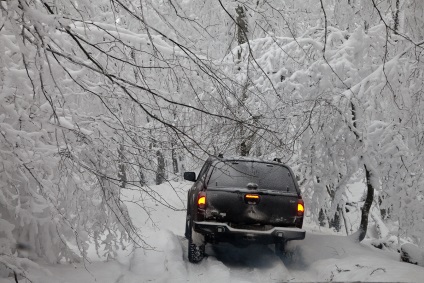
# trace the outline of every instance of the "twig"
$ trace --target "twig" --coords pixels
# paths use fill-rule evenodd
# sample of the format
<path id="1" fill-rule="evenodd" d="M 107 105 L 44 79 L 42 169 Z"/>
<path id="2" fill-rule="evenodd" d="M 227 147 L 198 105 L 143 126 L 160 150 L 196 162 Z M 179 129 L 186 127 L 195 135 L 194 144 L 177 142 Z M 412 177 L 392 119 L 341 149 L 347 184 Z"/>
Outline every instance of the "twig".
<path id="1" fill-rule="evenodd" d="M 386 272 L 386 269 L 384 268 L 378 268 L 374 270 L 369 274 L 372 275 L 373 275 L 373 273 L 379 270 L 383 270 L 381 271 Z"/>

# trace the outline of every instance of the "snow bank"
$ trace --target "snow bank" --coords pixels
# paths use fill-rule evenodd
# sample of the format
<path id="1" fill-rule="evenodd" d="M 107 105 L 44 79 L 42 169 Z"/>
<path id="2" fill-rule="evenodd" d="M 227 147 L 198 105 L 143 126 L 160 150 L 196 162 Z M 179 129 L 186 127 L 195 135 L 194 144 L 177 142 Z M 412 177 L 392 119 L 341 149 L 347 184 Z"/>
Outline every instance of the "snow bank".
<path id="1" fill-rule="evenodd" d="M 390 251 L 385 251 L 377 249 L 368 244 L 358 243 L 350 237 L 330 235 L 320 235 L 307 233 L 305 240 L 301 241 L 294 241 L 288 244 L 288 249 L 294 251 L 294 262 L 288 265 L 289 268 L 302 269 L 311 273 L 316 273 L 316 281 L 354 281 L 367 282 L 371 281 L 392 282 L 415 282 L 424 277 L 424 269 L 420 267 L 414 266 L 399 262 L 399 255 Z"/>
<path id="2" fill-rule="evenodd" d="M 402 261 L 418 265 L 424 267 L 424 250 L 423 250 L 412 244 L 408 243 L 401 245 L 401 259 Z"/>

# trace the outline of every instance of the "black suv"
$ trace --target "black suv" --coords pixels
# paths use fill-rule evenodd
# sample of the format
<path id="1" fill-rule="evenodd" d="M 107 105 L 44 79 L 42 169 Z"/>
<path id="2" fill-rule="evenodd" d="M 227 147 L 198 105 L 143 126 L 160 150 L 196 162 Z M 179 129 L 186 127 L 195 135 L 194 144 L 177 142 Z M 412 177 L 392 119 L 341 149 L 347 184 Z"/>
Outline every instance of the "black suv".
<path id="1" fill-rule="evenodd" d="M 204 258 L 205 243 L 228 242 L 238 246 L 245 246 L 251 243 L 275 244 L 277 253 L 283 251 L 286 241 L 304 239 L 305 231 L 301 229 L 303 223 L 304 205 L 298 185 L 292 171 L 288 166 L 275 161 L 270 162 L 242 157 L 229 158 L 211 157 L 205 163 L 196 179 L 195 172 L 184 172 L 184 179 L 195 182 L 188 193 L 187 204 L 187 213 L 185 235 L 189 242 L 188 249 L 188 257 L 190 262 L 199 262 Z"/>

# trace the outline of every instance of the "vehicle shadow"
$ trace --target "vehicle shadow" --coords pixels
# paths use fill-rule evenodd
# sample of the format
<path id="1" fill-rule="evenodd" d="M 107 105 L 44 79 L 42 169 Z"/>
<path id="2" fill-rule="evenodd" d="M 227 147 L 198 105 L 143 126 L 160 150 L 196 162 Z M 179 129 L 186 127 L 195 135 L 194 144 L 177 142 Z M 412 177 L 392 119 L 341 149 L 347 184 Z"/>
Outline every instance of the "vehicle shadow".
<path id="1" fill-rule="evenodd" d="M 274 267 L 277 264 L 281 264 L 279 257 L 275 254 L 273 249 L 271 246 L 261 245 L 257 245 L 253 244 L 246 247 L 237 247 L 230 244 L 224 243 L 214 245 L 207 245 L 206 250 L 206 255 L 215 257 L 215 258 L 220 261 L 228 267 L 232 268 L 236 267 L 255 268 L 261 269 Z"/>

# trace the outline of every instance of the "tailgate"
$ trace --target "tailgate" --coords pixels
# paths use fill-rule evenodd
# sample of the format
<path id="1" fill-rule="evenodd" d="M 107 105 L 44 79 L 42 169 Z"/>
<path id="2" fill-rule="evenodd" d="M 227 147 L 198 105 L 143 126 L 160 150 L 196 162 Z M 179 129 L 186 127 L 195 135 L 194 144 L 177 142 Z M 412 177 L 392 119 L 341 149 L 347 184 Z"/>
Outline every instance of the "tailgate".
<path id="1" fill-rule="evenodd" d="M 207 201 L 206 214 L 206 220 L 214 220 L 222 222 L 227 222 L 237 228 L 243 228 L 243 225 L 261 225 L 284 226 L 293 226 L 297 215 L 297 204 L 298 196 L 294 193 L 287 193 L 279 191 L 240 189 L 232 188 L 220 188 L 218 189 L 208 189 L 206 197 Z"/>

